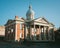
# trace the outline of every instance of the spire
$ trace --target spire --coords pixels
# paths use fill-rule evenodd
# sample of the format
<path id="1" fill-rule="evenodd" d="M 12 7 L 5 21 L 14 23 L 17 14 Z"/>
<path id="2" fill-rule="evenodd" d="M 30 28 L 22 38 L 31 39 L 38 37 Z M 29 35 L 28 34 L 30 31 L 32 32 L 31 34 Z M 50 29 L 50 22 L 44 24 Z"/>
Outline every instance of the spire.
<path id="1" fill-rule="evenodd" d="M 32 9 L 32 5 L 30 3 L 29 8 L 30 9 Z"/>

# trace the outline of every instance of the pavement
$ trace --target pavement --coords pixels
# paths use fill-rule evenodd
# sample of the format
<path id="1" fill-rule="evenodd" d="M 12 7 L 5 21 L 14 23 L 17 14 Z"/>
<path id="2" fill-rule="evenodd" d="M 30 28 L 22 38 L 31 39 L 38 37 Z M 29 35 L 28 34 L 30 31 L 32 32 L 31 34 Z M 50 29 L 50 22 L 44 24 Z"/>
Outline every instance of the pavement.
<path id="1" fill-rule="evenodd" d="M 24 43 L 22 44 L 18 43 L 14 43 L 8 42 L 0 41 L 0 48 L 60 48 L 60 43 L 45 43 L 47 42 L 43 43 L 45 42 L 41 43 L 43 42 L 39 43 Z"/>

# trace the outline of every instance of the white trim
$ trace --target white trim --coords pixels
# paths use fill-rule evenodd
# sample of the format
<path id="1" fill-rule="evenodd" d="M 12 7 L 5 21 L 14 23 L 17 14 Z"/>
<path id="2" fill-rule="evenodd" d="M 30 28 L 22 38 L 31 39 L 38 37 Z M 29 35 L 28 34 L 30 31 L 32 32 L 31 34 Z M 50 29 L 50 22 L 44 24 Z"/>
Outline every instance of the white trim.
<path id="1" fill-rule="evenodd" d="M 38 25 L 49 26 L 48 24 L 36 23 L 35 21 L 34 24 Z"/>
<path id="2" fill-rule="evenodd" d="M 15 21 L 15 23 L 23 23 L 25 22 L 19 21 Z"/>
<path id="3" fill-rule="evenodd" d="M 19 23 L 23 23 L 25 22 L 15 21 L 14 22 L 7 25 L 6 27 L 9 26 L 13 24 Z"/>

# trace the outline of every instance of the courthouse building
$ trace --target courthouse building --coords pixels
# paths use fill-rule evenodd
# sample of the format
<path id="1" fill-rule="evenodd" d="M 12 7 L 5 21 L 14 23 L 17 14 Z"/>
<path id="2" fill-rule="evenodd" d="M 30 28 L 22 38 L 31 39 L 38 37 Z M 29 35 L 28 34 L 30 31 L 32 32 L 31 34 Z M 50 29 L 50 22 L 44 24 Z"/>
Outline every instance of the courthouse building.
<path id="1" fill-rule="evenodd" d="M 24 39 L 22 40 L 26 39 L 24 40 L 37 41 L 54 41 L 54 25 L 48 21 L 43 17 L 35 18 L 34 17 L 35 12 L 33 10 L 31 5 L 29 5 L 29 8 L 26 14 L 26 19 L 21 17 L 20 18 L 17 16 L 15 16 L 15 19 L 11 20 L 13 19 L 9 19 L 5 25 L 5 38 L 6 40 L 15 41 L 20 41 L 20 39 Z"/>

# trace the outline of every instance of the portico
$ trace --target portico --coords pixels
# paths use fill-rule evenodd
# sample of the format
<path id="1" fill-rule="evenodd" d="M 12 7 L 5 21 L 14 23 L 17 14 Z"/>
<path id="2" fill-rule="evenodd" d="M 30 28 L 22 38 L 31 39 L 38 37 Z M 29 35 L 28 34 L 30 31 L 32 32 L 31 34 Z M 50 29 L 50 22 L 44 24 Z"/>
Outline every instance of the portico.
<path id="1" fill-rule="evenodd" d="M 49 34 L 48 29 L 49 31 L 49 26 L 45 26 L 39 25 L 33 24 L 35 25 L 30 25 L 28 29 L 27 25 L 26 28 L 27 26 L 26 31 L 27 34 L 25 35 L 28 36 L 29 36 L 29 40 L 49 40 Z M 28 35 L 28 34 L 29 34 L 30 35 Z"/>

